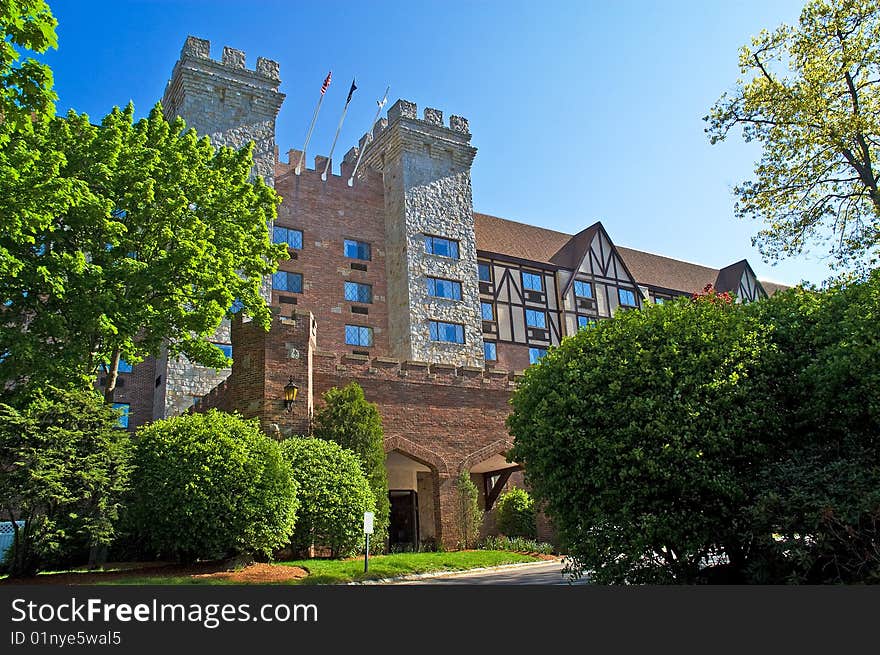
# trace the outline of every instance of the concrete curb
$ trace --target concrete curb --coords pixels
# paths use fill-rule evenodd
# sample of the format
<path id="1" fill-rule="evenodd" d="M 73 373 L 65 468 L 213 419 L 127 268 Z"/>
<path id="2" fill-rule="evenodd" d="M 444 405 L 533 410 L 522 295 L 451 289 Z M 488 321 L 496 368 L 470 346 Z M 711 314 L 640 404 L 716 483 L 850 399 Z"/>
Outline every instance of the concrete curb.
<path id="1" fill-rule="evenodd" d="M 542 560 L 534 562 L 526 562 L 496 566 L 448 571 L 440 571 L 430 572 L 387 578 L 349 582 L 345 585 L 377 585 L 430 578 L 447 577 L 464 574 L 475 573 L 486 571 L 502 571 L 545 565 L 554 561 L 564 565 L 563 558 L 556 560 Z"/>

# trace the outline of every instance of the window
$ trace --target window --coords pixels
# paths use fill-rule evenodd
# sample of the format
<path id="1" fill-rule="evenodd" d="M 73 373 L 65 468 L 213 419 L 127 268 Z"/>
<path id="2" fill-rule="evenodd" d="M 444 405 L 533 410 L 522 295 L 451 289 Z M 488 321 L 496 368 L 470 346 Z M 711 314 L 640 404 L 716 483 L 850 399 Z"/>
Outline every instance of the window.
<path id="1" fill-rule="evenodd" d="M 546 329 L 546 314 L 544 311 L 529 309 L 525 310 L 526 323 L 528 327 L 533 327 Z"/>
<path id="2" fill-rule="evenodd" d="M 665 303 L 665 299 L 661 297 L 655 297 L 655 304 L 661 305 Z"/>
<path id="3" fill-rule="evenodd" d="M 344 296 L 347 301 L 363 303 L 372 303 L 372 285 L 346 281 L 344 284 Z"/>
<path id="4" fill-rule="evenodd" d="M 455 300 L 461 300 L 462 294 L 461 284 L 460 282 L 438 278 L 428 277 L 427 282 L 428 294 L 434 297 L 447 298 Z"/>
<path id="5" fill-rule="evenodd" d="M 224 354 L 228 358 L 232 359 L 232 345 L 228 344 L 217 343 L 213 343 L 213 345 L 220 349 Z"/>
<path id="6" fill-rule="evenodd" d="M 118 373 L 131 373 L 133 368 L 132 364 L 128 363 L 125 359 L 120 358 L 118 365 Z"/>
<path id="7" fill-rule="evenodd" d="M 577 318 L 578 328 L 581 329 L 587 327 L 593 327 L 596 323 L 596 319 L 585 317 L 587 316 L 578 316 Z"/>
<path id="8" fill-rule="evenodd" d="M 283 271 L 279 271 L 273 274 L 273 288 L 277 291 L 285 291 L 295 293 L 302 293 L 303 276 L 298 273 L 294 273 Z"/>
<path id="9" fill-rule="evenodd" d="M 459 245 L 457 241 L 441 237 L 425 236 L 425 244 L 426 252 L 432 254 L 457 259 L 459 258 Z"/>
<path id="10" fill-rule="evenodd" d="M 623 289 L 618 289 L 619 301 L 621 306 L 637 307 L 635 296 L 633 290 Z"/>
<path id="11" fill-rule="evenodd" d="M 344 255 L 349 258 L 364 260 L 371 260 L 371 248 L 369 243 L 354 240 L 345 239 L 344 242 Z"/>
<path id="12" fill-rule="evenodd" d="M 346 344 L 355 346 L 370 347 L 373 345 L 373 329 L 369 327 L 349 325 L 345 325 L 345 340 Z"/>
<path id="13" fill-rule="evenodd" d="M 489 264 L 482 263 L 478 263 L 478 273 L 479 281 L 486 282 L 492 282 L 491 272 L 491 268 Z"/>
<path id="14" fill-rule="evenodd" d="M 586 298 L 593 298 L 592 288 L 592 284 L 589 282 L 578 280 L 574 281 L 574 292 L 577 297 Z"/>
<path id="15" fill-rule="evenodd" d="M 484 342 L 484 357 L 486 361 L 497 361 L 497 347 L 495 342 Z"/>
<path id="16" fill-rule="evenodd" d="M 542 275 L 523 271 L 522 276 L 523 288 L 526 290 L 539 291 L 543 291 Z"/>
<path id="17" fill-rule="evenodd" d="M 130 405 L 129 403 L 113 403 L 112 408 L 116 410 L 122 411 L 117 420 L 117 427 L 126 429 L 129 427 Z"/>
<path id="18" fill-rule="evenodd" d="M 429 321 L 429 327 L 430 339 L 434 341 L 456 343 L 464 343 L 464 336 L 463 325 L 437 321 Z"/>
<path id="19" fill-rule="evenodd" d="M 486 302 L 481 302 L 481 312 L 482 320 L 487 321 L 494 321 L 494 307 L 492 303 Z"/>
<path id="20" fill-rule="evenodd" d="M 235 314 L 241 311 L 244 307 L 243 302 L 239 299 L 235 299 L 229 309 L 230 314 Z"/>
<path id="21" fill-rule="evenodd" d="M 303 245 L 303 232 L 300 230 L 276 226 L 273 229 L 273 243 L 286 243 L 289 249 L 302 249 Z"/>
<path id="22" fill-rule="evenodd" d="M 546 353 L 546 349 L 540 348 L 529 348 L 529 356 L 530 364 L 534 364 L 538 362 Z"/>

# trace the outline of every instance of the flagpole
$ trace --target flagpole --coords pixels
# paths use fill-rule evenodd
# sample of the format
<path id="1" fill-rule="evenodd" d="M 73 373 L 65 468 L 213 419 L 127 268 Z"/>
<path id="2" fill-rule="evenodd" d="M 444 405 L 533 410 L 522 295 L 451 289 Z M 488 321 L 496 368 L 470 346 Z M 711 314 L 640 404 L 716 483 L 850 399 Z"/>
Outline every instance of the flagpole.
<path id="1" fill-rule="evenodd" d="M 390 84 L 386 89 L 386 91 L 382 101 L 377 101 L 378 107 L 376 115 L 373 122 L 371 124 L 371 129 L 378 119 L 383 107 L 387 101 L 388 92 L 390 91 Z M 362 158 L 364 150 L 366 149 L 366 145 L 360 151 L 355 166 L 348 181 L 348 186 L 353 187 L 354 178 Z"/>
<path id="2" fill-rule="evenodd" d="M 299 176 L 301 172 L 305 156 L 312 133 L 315 126 L 317 117 L 323 101 L 325 93 L 330 83 L 331 73 L 329 73 L 322 86 L 320 98 L 315 110 L 313 116 L 301 154 L 300 158 L 295 170 L 295 174 Z"/>
<path id="3" fill-rule="evenodd" d="M 333 155 L 340 131 L 350 103 L 353 92 L 356 88 L 354 80 L 353 80 L 351 89 L 345 104 L 329 154 L 321 180 L 326 182 L 328 174 L 328 170 L 331 164 Z"/>
<path id="4" fill-rule="evenodd" d="M 313 116 L 301 154 L 300 158 L 295 170 L 295 174 L 299 176 L 302 168 L 303 162 L 308 146 L 316 121 L 320 108 L 324 98 L 324 94 L 321 94 L 321 96 L 314 112 Z"/>

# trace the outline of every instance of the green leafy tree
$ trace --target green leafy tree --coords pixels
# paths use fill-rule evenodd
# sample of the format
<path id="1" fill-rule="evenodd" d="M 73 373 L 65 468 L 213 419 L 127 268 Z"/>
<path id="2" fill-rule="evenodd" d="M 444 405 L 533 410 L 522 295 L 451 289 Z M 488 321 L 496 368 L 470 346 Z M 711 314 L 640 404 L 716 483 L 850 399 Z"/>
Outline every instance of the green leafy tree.
<path id="1" fill-rule="evenodd" d="M 496 524 L 501 533 L 509 537 L 521 537 L 533 539 L 537 536 L 535 503 L 529 493 L 523 489 L 515 488 L 502 494 L 497 500 L 495 509 L 496 515 Z"/>
<path id="2" fill-rule="evenodd" d="M 282 442 L 281 447 L 285 457 L 291 466 L 298 485 L 301 508 L 296 529 L 291 540 L 292 547 L 299 552 L 308 552 L 312 546 L 328 548 L 332 557 L 345 557 L 357 552 L 363 542 L 363 517 L 365 512 L 375 510 L 374 498 L 357 454 L 329 441 L 295 436 Z"/>
<path id="3" fill-rule="evenodd" d="M 462 471 L 456 479 L 455 484 L 455 498 L 454 519 L 457 531 L 459 547 L 465 549 L 474 547 L 478 539 L 483 516 L 479 503 L 479 492 L 468 471 Z"/>
<path id="4" fill-rule="evenodd" d="M 127 487 L 129 476 L 130 445 L 127 433 L 116 428 L 117 416 L 93 391 L 63 391 L 49 387 L 18 409 L 0 404 L 0 505 L 8 521 L 24 521 L 23 526 L 14 525 L 14 541 L 5 565 L 12 576 L 32 576 L 48 561 L 59 556 L 75 542 L 93 546 L 106 546 L 112 541 L 123 494 Z"/>
<path id="5" fill-rule="evenodd" d="M 178 119 L 168 123 L 157 104 L 146 118 L 134 122 L 132 106 L 114 110 L 95 127 L 84 114 L 57 117 L 35 135 L 37 149 L 57 163 L 57 170 L 33 171 L 34 182 L 43 184 L 12 206 L 12 214 L 22 213 L 20 205 L 29 202 L 37 217 L 21 229 L 0 237 L 0 245 L 9 254 L 5 266 L 16 274 L 0 277 L 0 297 L 6 305 L 0 332 L 0 352 L 7 354 L 0 366 L 0 378 L 11 388 L 20 389 L 49 382 L 82 384 L 104 366 L 108 371 L 105 397 L 112 400 L 120 357 L 133 364 L 167 346 L 171 357 L 180 353 L 201 364 L 219 367 L 229 364 L 226 356 L 208 340 L 235 304 L 267 328 L 271 316 L 260 292 L 263 280 L 286 255 L 282 244 L 271 243 L 266 225 L 274 216 L 279 197 L 259 179 L 251 181 L 251 150 L 214 149 L 207 138 L 200 139 Z M 58 198 L 46 208 L 39 204 L 48 197 Z M 56 194 L 42 192 L 45 188 L 57 189 Z"/>
<path id="6" fill-rule="evenodd" d="M 838 284 L 823 292 L 795 288 L 749 309 L 773 327 L 778 348 L 767 363 L 779 382 L 775 389 L 786 427 L 779 456 L 760 469 L 760 493 L 754 505 L 751 526 L 754 532 L 768 534 L 762 558 L 753 562 L 751 578 L 758 582 L 855 583 L 880 582 L 880 443 L 880 373 L 876 364 L 880 359 L 880 271 L 875 271 L 861 283 Z"/>
<path id="7" fill-rule="evenodd" d="M 377 405 L 366 400 L 362 388 L 355 381 L 342 388 L 332 388 L 323 395 L 325 403 L 315 414 L 314 437 L 336 442 L 343 447 L 354 452 L 359 456 L 364 467 L 376 504 L 374 527 L 373 548 L 382 551 L 388 533 L 390 506 L 385 458 L 383 428 Z"/>
<path id="8" fill-rule="evenodd" d="M 755 490 L 751 488 L 755 465 L 767 457 L 780 428 L 773 398 L 765 392 L 772 381 L 761 364 L 773 349 L 769 329 L 726 296 L 710 290 L 705 295 L 622 314 L 567 339 L 528 371 L 512 397 L 513 411 L 507 423 L 516 441 L 509 457 L 523 464 L 534 495 L 545 503 L 559 535 L 571 553 L 574 572 L 591 571 L 592 578 L 601 583 L 663 583 L 696 581 L 707 558 L 723 553 L 736 571 L 744 571 L 753 541 L 741 529 Z"/>
<path id="9" fill-rule="evenodd" d="M 132 479 L 132 494 L 126 521 L 151 553 L 190 562 L 198 558 L 217 558 L 237 554 L 259 553 L 267 556 L 287 542 L 295 525 L 299 505 L 294 478 L 278 444 L 261 432 L 257 423 L 211 409 L 208 413 L 185 415 L 157 421 L 139 431 L 134 461 L 136 467 Z"/>
<path id="10" fill-rule="evenodd" d="M 22 49 L 44 54 L 49 48 L 57 48 L 56 22 L 47 3 L 42 0 L 6 0 L 0 4 L 0 147 L 4 144 L 4 132 L 24 128 L 35 119 L 51 116 L 57 96 L 52 89 L 53 83 L 52 71 L 48 66 L 30 58 L 22 59 Z"/>
<path id="11" fill-rule="evenodd" d="M 805 5 L 797 26 L 782 25 L 771 32 L 764 31 L 740 50 L 741 77 L 734 92 L 722 95 L 706 118 L 712 143 L 724 140 L 732 129 L 740 126 L 744 140 L 761 142 L 763 156 L 756 166 L 754 179 L 735 188 L 737 216 L 762 222 L 765 226 L 753 240 L 765 257 L 773 260 L 803 252 L 813 239 L 826 240 L 838 265 L 876 264 L 880 253 L 880 25 L 880 5 L 874 0 L 812 0 Z"/>

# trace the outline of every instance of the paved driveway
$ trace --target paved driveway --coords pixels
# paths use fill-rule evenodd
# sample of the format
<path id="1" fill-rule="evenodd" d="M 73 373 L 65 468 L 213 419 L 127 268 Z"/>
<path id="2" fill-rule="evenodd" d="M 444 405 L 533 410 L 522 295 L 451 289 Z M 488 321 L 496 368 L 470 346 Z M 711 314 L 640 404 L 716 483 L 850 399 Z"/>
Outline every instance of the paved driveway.
<path id="1" fill-rule="evenodd" d="M 511 567 L 501 567 L 479 571 L 450 574 L 442 574 L 437 576 L 397 582 L 392 584 L 424 584 L 433 585 L 437 584 L 476 585 L 569 585 L 568 577 L 562 574 L 563 562 L 555 560 Z M 581 578 L 572 584 L 589 584 L 585 578 Z"/>

